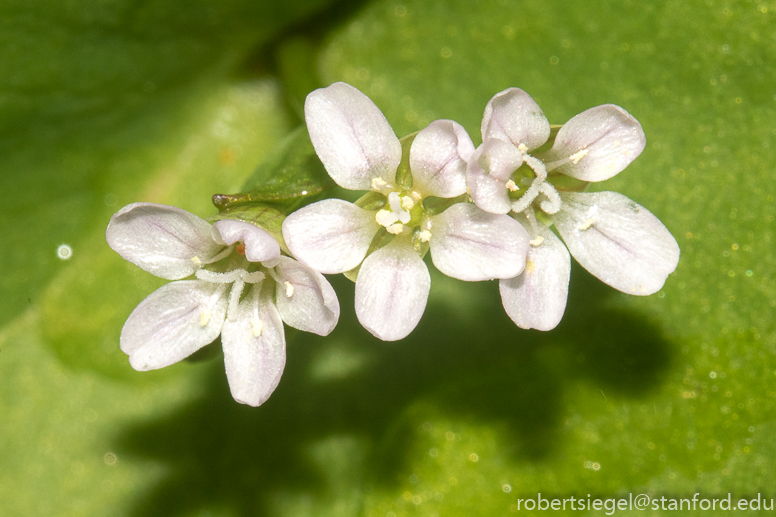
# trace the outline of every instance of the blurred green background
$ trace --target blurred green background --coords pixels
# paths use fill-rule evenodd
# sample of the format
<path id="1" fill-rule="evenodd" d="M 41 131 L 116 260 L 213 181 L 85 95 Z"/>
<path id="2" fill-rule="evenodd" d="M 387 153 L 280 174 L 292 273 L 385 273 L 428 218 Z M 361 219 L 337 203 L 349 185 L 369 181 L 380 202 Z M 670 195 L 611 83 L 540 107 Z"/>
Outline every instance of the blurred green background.
<path id="1" fill-rule="evenodd" d="M 4 516 L 405 516 L 510 515 L 524 497 L 609 497 L 633 494 L 776 497 L 776 270 L 774 161 L 776 138 L 776 2 L 757 0 L 563 0 L 254 1 L 5 0 L 0 6 L 0 264 L 0 513 Z M 440 117 L 460 121 L 478 145 L 481 114 L 491 95 L 513 85 L 530 92 L 554 124 L 601 103 L 621 104 L 643 124 L 648 148 L 625 172 L 595 189 L 620 191 L 655 213 L 675 236 L 683 252 L 678 268 L 658 294 L 643 299 L 618 293 L 574 265 L 565 320 L 548 333 L 518 330 L 502 311 L 496 282 L 465 284 L 432 271 L 432 290 L 427 311 L 415 333 L 399 343 L 380 343 L 359 326 L 353 312 L 353 284 L 332 277 L 342 305 L 341 323 L 327 339 L 288 330 L 288 361 L 282 382 L 268 402 L 256 410 L 231 400 L 217 343 L 190 360 L 157 372 L 135 373 L 118 347 L 120 328 L 133 307 L 163 282 L 125 262 L 106 246 L 103 233 L 111 214 L 132 201 L 174 204 L 205 217 L 214 214 L 210 195 L 234 192 L 299 120 L 306 92 L 341 79 L 359 88 L 382 109 L 400 137 Z M 73 249 L 68 261 L 57 257 L 62 243 Z"/>

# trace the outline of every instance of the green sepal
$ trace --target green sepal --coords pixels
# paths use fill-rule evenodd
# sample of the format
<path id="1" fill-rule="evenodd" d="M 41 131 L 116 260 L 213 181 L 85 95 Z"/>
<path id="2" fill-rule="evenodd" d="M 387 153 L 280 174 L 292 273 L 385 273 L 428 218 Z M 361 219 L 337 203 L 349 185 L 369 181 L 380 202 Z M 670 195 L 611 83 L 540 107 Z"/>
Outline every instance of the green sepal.
<path id="1" fill-rule="evenodd" d="M 400 139 L 400 141 L 402 148 L 402 158 L 396 173 L 396 179 L 397 187 L 402 190 L 410 190 L 413 185 L 413 179 L 409 164 L 410 150 L 411 146 L 418 132 L 414 132 Z"/>
<path id="2" fill-rule="evenodd" d="M 559 191 L 564 192 L 581 192 L 586 191 L 591 182 L 589 182 L 578 179 L 559 172 L 555 173 L 550 173 L 548 176 L 548 182 Z"/>
<path id="3" fill-rule="evenodd" d="M 226 208 L 213 217 L 212 221 L 228 219 L 243 221 L 256 225 L 266 231 L 276 239 L 284 253 L 291 255 L 285 242 L 282 233 L 282 224 L 285 218 L 283 214 L 274 208 L 265 204 L 260 204 L 230 206 Z"/>
<path id="4" fill-rule="evenodd" d="M 360 264 L 351 270 L 344 272 L 343 275 L 348 279 L 355 283 L 357 279 L 358 274 L 360 270 L 361 264 Z"/>
<path id="5" fill-rule="evenodd" d="M 387 201 L 387 197 L 381 193 L 377 192 L 369 192 L 363 196 L 353 203 L 366 210 L 377 210 L 381 209 L 386 205 Z"/>
<path id="6" fill-rule="evenodd" d="M 396 236 L 388 232 L 386 228 L 381 227 L 375 235 L 365 255 L 365 259 L 372 253 L 378 249 L 383 247 L 390 243 Z M 344 273 L 345 277 L 354 282 L 356 281 L 363 260 L 358 266 Z"/>
<path id="7" fill-rule="evenodd" d="M 309 137 L 306 127 L 302 125 L 295 129 L 280 143 L 275 151 L 259 166 L 245 183 L 241 193 L 231 195 L 217 194 L 213 196 L 213 204 L 221 211 L 234 206 L 253 203 L 271 204 L 278 210 L 285 213 L 291 213 L 305 198 L 317 195 L 336 186 L 316 154 Z"/>
<path id="8" fill-rule="evenodd" d="M 432 196 L 429 196 L 423 199 L 422 204 L 427 214 L 431 216 L 441 213 L 454 204 L 468 201 L 468 194 L 461 194 L 463 195 L 453 198 L 444 198 Z"/>
<path id="9" fill-rule="evenodd" d="M 541 146 L 535 149 L 530 151 L 530 154 L 535 156 L 536 155 L 549 151 L 553 146 L 558 133 L 562 125 L 552 124 L 550 126 L 550 134 L 548 140 Z"/>

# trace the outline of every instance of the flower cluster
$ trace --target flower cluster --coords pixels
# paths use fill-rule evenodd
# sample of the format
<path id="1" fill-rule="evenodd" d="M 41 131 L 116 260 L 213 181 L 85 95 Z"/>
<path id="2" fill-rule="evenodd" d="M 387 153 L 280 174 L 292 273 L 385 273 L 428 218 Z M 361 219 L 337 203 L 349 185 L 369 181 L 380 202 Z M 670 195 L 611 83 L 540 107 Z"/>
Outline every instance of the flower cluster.
<path id="1" fill-rule="evenodd" d="M 519 327 L 546 330 L 554 328 L 562 318 L 567 300 L 570 259 L 565 247 L 545 223 L 552 222 L 572 255 L 588 271 L 612 287 L 629 294 L 648 295 L 657 292 L 678 263 L 680 249 L 672 235 L 652 213 L 621 194 L 613 192 L 580 193 L 587 183 L 608 180 L 628 166 L 644 149 L 646 139 L 639 122 L 618 105 L 603 105 L 589 109 L 571 119 L 558 130 L 550 149 L 544 149 L 553 130 L 540 108 L 526 92 L 517 88 L 510 88 L 494 96 L 486 106 L 481 128 L 483 143 L 474 153 L 467 170 L 467 182 L 472 199 L 477 206 L 491 213 L 509 213 L 525 227 L 531 237 L 526 269 L 520 276 L 499 282 L 504 309 Z"/>
<path id="2" fill-rule="evenodd" d="M 323 275 L 281 254 L 279 244 L 269 233 L 250 223 L 234 220 L 220 220 L 213 225 L 179 208 L 148 203 L 136 203 L 124 207 L 112 217 L 106 232 L 108 244 L 124 258 L 156 276 L 174 281 L 158 289 L 139 304 L 125 323 L 120 339 L 121 350 L 129 355 L 131 366 L 141 371 L 161 368 L 180 361 L 221 336 L 227 377 L 233 397 L 239 402 L 257 406 L 266 401 L 278 384 L 285 365 L 285 340 L 283 322 L 300 330 L 328 336 L 339 319 L 339 305 L 335 292 Z M 194 274 L 197 280 L 180 280 Z"/>
<path id="3" fill-rule="evenodd" d="M 414 329 L 423 313 L 430 289 L 430 276 L 422 258 L 426 243 L 435 266 L 446 275 L 466 281 L 513 278 L 524 269 L 529 234 L 514 219 L 502 214 L 490 214 L 467 202 L 455 203 L 438 213 L 431 213 L 426 200 L 430 198 L 452 199 L 465 194 L 467 163 L 475 149 L 466 131 L 457 122 L 437 120 L 415 135 L 408 150 L 408 160 L 412 181 L 410 186 L 400 184 L 397 172 L 403 157 L 403 147 L 380 110 L 358 90 L 342 82 L 309 94 L 305 106 L 305 116 L 312 143 L 331 177 L 344 189 L 376 191 L 385 204 L 380 208 L 369 210 L 338 199 L 328 199 L 308 206 L 288 216 L 283 224 L 283 235 L 293 255 L 301 262 L 324 273 L 343 273 L 361 265 L 356 282 L 355 302 L 357 318 L 367 330 L 382 340 L 400 340 Z M 381 232 L 393 237 L 388 244 L 368 254 L 375 237 Z"/>
<path id="4" fill-rule="evenodd" d="M 108 242 L 123 258 L 160 277 L 175 281 L 150 294 L 131 314 L 121 334 L 121 347 L 137 370 L 162 368 L 186 357 L 221 335 L 229 385 L 235 400 L 256 406 L 264 402 L 277 386 L 285 363 L 284 323 L 301 330 L 328 336 L 338 321 L 339 305 L 334 291 L 322 274 L 344 273 L 355 282 L 355 310 L 360 323 L 376 337 L 388 341 L 402 339 L 416 327 L 424 311 L 430 290 L 430 275 L 424 259 L 426 252 L 441 273 L 466 282 L 498 279 L 504 310 L 519 327 L 549 330 L 558 325 L 565 310 L 572 254 L 584 268 L 612 287 L 631 294 L 648 295 L 659 290 L 678 264 L 679 246 L 666 228 L 648 210 L 616 192 L 583 193 L 588 184 L 612 178 L 634 160 L 646 145 L 641 125 L 622 108 L 610 104 L 591 108 L 558 127 L 551 126 L 536 102 L 525 92 L 514 87 L 497 94 L 487 103 L 481 127 L 482 143 L 477 149 L 464 128 L 452 120 L 438 120 L 416 133 L 399 140 L 379 108 L 359 90 L 342 82 L 309 93 L 305 105 L 305 117 L 311 142 L 330 177 L 343 189 L 366 192 L 356 203 L 330 197 L 287 215 L 281 226 L 286 255 L 272 235 L 253 223 L 225 218 L 211 224 L 179 208 L 143 203 L 131 204 L 114 215 L 107 229 Z M 550 229 L 553 224 L 563 241 Z"/>

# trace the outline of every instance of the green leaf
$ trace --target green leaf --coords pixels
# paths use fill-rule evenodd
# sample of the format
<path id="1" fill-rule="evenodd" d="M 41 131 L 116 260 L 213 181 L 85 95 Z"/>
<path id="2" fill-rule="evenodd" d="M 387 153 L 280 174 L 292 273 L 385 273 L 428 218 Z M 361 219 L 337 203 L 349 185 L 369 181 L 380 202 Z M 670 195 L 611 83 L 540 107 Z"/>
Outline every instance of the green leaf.
<path id="1" fill-rule="evenodd" d="M 119 177 L 104 188 L 111 194 L 89 224 L 86 237 L 72 243 L 73 255 L 69 260 L 58 260 L 56 274 L 41 295 L 39 305 L 46 340 L 64 363 L 76 369 L 93 371 L 116 378 L 128 379 L 136 375 L 118 346 L 122 326 L 132 309 L 146 296 L 165 282 L 127 262 L 107 246 L 103 233 L 112 213 L 132 201 L 148 201 L 179 206 L 203 217 L 214 211 L 209 199 L 213 191 L 238 185 L 254 166 L 272 147 L 274 134 L 288 125 L 281 108 L 278 87 L 271 82 L 249 82 L 222 89 L 201 103 L 201 119 L 190 124 L 182 135 L 159 140 L 156 145 L 165 151 L 148 155 L 137 153 L 116 156 L 111 164 L 119 171 L 143 167 L 153 172 L 152 177 L 137 185 L 126 185 L 126 180 Z M 259 119 L 267 126 L 256 126 Z"/>
<path id="2" fill-rule="evenodd" d="M 497 515 L 515 511 L 516 499 L 545 494 L 619 494 L 651 490 L 655 494 L 691 495 L 695 492 L 749 494 L 768 489 L 767 473 L 776 472 L 775 438 L 767 436 L 776 407 L 772 386 L 776 364 L 776 330 L 772 316 L 776 300 L 774 230 L 776 211 L 772 183 L 774 101 L 775 68 L 766 66 L 776 58 L 776 43 L 766 35 L 775 13 L 765 5 L 694 1 L 681 3 L 600 2 L 593 11 L 587 3 L 528 1 L 514 2 L 374 2 L 343 27 L 321 51 L 318 70 L 324 84 L 342 80 L 354 85 L 373 99 L 400 135 L 421 129 L 437 117 L 461 122 L 477 143 L 483 109 L 493 95 L 512 85 L 525 89 L 538 102 L 551 122 L 561 123 L 591 106 L 612 102 L 625 108 L 642 123 L 649 142 L 644 153 L 619 176 L 590 189 L 620 191 L 657 215 L 675 235 L 683 251 L 679 266 L 658 295 L 639 299 L 608 290 L 606 309 L 594 300 L 603 292 L 577 267 L 570 278 L 572 295 L 562 327 L 546 334 L 513 329 L 512 347 L 517 351 L 543 348 L 555 370 L 532 396 L 548 405 L 545 414 L 507 395 L 529 387 L 521 380 L 532 373 L 509 363 L 497 354 L 486 358 L 480 344 L 499 337 L 488 335 L 470 343 L 472 357 L 493 364 L 494 372 L 470 383 L 466 395 L 455 396 L 445 390 L 417 397 L 391 431 L 399 436 L 384 442 L 388 457 L 398 458 L 392 476 L 379 477 L 365 514 L 428 515 Z M 424 320 L 451 317 L 450 301 L 433 288 Z M 613 339 L 625 354 L 618 361 L 606 356 L 599 345 Z M 635 330 L 625 330 L 630 317 L 651 337 L 642 343 Z M 483 302 L 493 312 L 501 313 L 497 292 Z M 590 325 L 623 326 L 621 331 L 584 331 Z M 487 381 L 504 374 L 499 389 L 485 387 Z M 625 367 L 631 378 L 615 376 Z M 517 410 L 515 418 L 497 415 Z M 652 363 L 650 353 L 665 359 Z M 467 286 L 465 297 L 478 288 Z M 520 430 L 541 429 L 540 435 Z"/>
<path id="3" fill-rule="evenodd" d="M 319 10 L 328 0 L 293 0 L 281 3 L 266 1 L 226 0 L 215 3 L 205 0 L 139 3 L 129 0 L 75 0 L 66 2 L 10 0 L 0 3 L 0 186 L 4 208 L 0 216 L 0 261 L 13 273 L 0 276 L 0 323 L 7 322 L 35 303 L 47 284 L 64 265 L 55 252 L 62 243 L 72 246 L 76 257 L 82 252 L 80 243 L 122 205 L 139 199 L 150 176 L 164 176 L 158 165 L 187 161 L 192 149 L 185 149 L 190 128 L 211 114 L 213 96 L 234 76 L 234 70 L 252 59 L 251 54 L 271 41 L 288 25 Z M 233 162 L 256 155 L 250 147 L 225 149 L 216 161 Z M 210 130 L 223 139 L 235 112 L 221 117 Z M 159 180 L 159 190 L 178 181 L 170 168 L 167 180 Z M 218 189 L 236 190 L 240 185 L 227 182 Z M 287 129 L 283 127 L 276 135 L 282 136 Z"/>
<path id="4" fill-rule="evenodd" d="M 313 147 L 305 126 L 299 126 L 280 143 L 275 151 L 258 168 L 243 186 L 243 193 L 232 195 L 213 195 L 213 202 L 220 211 L 243 204 L 252 203 L 271 203 L 287 213 L 293 210 L 306 198 L 310 198 L 336 186 L 324 168 Z"/>
<path id="5" fill-rule="evenodd" d="M 116 346 L 122 322 L 158 280 L 128 264 L 105 246 L 103 234 L 109 216 L 123 205 L 138 200 L 175 204 L 207 217 L 213 192 L 234 192 L 294 123 L 284 111 L 281 89 L 273 79 L 223 89 L 235 63 L 244 62 L 239 75 L 266 73 L 266 48 L 280 48 L 278 13 L 303 12 L 314 3 L 222 2 L 22 2 L 4 2 L 0 22 L 0 189 L 3 193 L 0 292 L 0 410 L 4 424 L 0 444 L 0 498 L 8 515 L 226 516 L 513 515 L 519 499 L 593 494 L 611 498 L 633 492 L 675 497 L 770 494 L 776 470 L 776 322 L 774 158 L 775 10 L 764 3 L 689 0 L 685 2 L 490 0 L 471 2 L 378 1 L 337 7 L 337 28 L 323 27 L 325 46 L 292 64 L 282 89 L 300 100 L 314 77 L 353 83 L 376 102 L 400 136 L 417 130 L 438 117 L 459 121 L 477 142 L 483 108 L 493 94 L 513 85 L 529 91 L 553 122 L 563 122 L 588 107 L 610 102 L 623 106 L 643 124 L 649 142 L 643 154 L 619 176 L 592 188 L 621 191 L 659 216 L 683 248 L 679 268 L 659 294 L 641 299 L 619 294 L 574 265 L 567 316 L 556 330 L 545 333 L 517 329 L 502 311 L 496 282 L 464 283 L 440 275 L 428 260 L 433 283 L 427 309 L 416 331 L 400 343 L 380 343 L 359 325 L 353 311 L 353 284 L 333 276 L 342 307 L 340 325 L 326 338 L 288 330 L 287 364 L 279 387 L 258 410 L 233 403 L 219 361 L 177 365 L 155 372 L 134 372 Z M 55 251 L 63 242 L 72 246 L 73 258 L 61 261 Z"/>

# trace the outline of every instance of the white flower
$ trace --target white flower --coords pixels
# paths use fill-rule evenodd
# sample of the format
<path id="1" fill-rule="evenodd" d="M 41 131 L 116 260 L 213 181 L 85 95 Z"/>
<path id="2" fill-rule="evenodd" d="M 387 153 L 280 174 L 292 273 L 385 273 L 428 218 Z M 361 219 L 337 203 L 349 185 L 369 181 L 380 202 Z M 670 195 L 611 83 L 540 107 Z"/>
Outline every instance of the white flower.
<path id="1" fill-rule="evenodd" d="M 141 371 L 162 368 L 184 359 L 221 335 L 227 376 L 233 397 L 239 402 L 256 406 L 265 402 L 279 383 L 285 364 L 285 340 L 283 322 L 298 329 L 325 336 L 332 331 L 339 317 L 339 305 L 334 290 L 321 274 L 281 254 L 277 241 L 264 230 L 247 222 L 224 219 L 213 225 L 186 211 L 175 207 L 148 203 L 135 203 L 124 207 L 112 217 L 106 232 L 107 243 L 124 258 L 156 276 L 175 281 L 160 288 L 140 303 L 130 315 L 122 330 L 120 344 L 135 369 Z M 194 274 L 197 280 L 180 280 Z"/>
<path id="2" fill-rule="evenodd" d="M 523 270 L 528 243 L 527 233 L 509 216 L 489 214 L 466 202 L 457 202 L 440 213 L 430 213 L 424 201 L 429 197 L 453 199 L 464 194 L 466 163 L 475 148 L 463 127 L 453 121 L 437 120 L 419 132 L 412 141 L 406 165 L 411 169 L 412 188 L 402 188 L 397 181 L 397 172 L 403 157 L 402 144 L 379 109 L 360 91 L 344 83 L 336 83 L 307 95 L 305 116 L 312 143 L 330 176 L 342 187 L 351 190 L 370 190 L 385 196 L 385 206 L 378 210 L 368 210 L 340 199 L 329 199 L 312 204 L 288 216 L 283 223 L 283 234 L 291 252 L 299 261 L 324 273 L 348 272 L 361 265 L 356 282 L 355 302 L 357 317 L 366 329 L 383 340 L 397 340 L 406 336 L 415 328 L 425 308 L 430 288 L 430 275 L 422 259 L 423 247 L 428 246 L 435 266 L 448 276 L 467 281 L 514 277 Z M 384 233 L 396 235 L 389 243 L 367 254 Z"/>
<path id="3" fill-rule="evenodd" d="M 614 288 L 630 294 L 649 295 L 659 290 L 678 263 L 679 249 L 675 239 L 653 214 L 621 194 L 611 192 L 583 193 L 562 191 L 584 189 L 586 183 L 606 180 L 619 173 L 644 150 L 646 140 L 640 124 L 622 108 L 611 104 L 594 107 L 574 117 L 560 128 L 550 149 L 541 149 L 550 138 L 551 128 L 541 109 L 525 91 L 511 87 L 494 96 L 486 107 L 481 127 L 483 143 L 472 156 L 467 169 L 467 186 L 476 205 L 488 212 L 499 214 L 511 213 L 527 230 L 531 238 L 525 273 L 518 277 L 501 281 L 500 289 L 505 309 L 516 324 L 522 328 L 552 329 L 559 323 L 566 306 L 570 260 L 567 250 L 533 210 L 539 210 L 553 222 L 574 258 L 591 273 Z"/>

